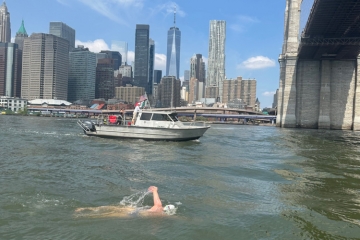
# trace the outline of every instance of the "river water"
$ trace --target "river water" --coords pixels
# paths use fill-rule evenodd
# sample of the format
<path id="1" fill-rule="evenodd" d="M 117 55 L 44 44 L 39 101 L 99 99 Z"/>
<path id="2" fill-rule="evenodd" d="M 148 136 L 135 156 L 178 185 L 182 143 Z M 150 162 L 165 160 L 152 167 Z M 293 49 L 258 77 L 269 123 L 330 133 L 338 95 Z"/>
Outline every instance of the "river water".
<path id="1" fill-rule="evenodd" d="M 137 140 L 120 140 L 86 137 L 73 119 L 9 116 L 0 116 L 0 140 L 1 144 L 0 171 L 0 239 L 360 239 L 360 132 L 292 129 L 282 129 L 267 126 L 213 125 L 199 141 L 179 142 L 156 142 Z M 144 193 L 151 184 L 157 186 L 163 204 L 174 204 L 177 208 L 176 215 L 161 217 L 143 217 L 135 216 L 124 218 L 98 217 L 77 217 L 74 211 L 79 207 L 116 206 L 129 196 Z M 152 196 L 147 194 L 140 205 L 152 206 Z"/>

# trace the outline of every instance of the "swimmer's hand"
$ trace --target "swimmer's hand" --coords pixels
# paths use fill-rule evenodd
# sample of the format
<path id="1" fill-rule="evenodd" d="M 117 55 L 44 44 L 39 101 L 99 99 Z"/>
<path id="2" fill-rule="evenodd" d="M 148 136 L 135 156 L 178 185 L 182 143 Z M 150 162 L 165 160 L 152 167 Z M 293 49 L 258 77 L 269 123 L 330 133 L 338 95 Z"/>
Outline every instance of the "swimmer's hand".
<path id="1" fill-rule="evenodd" d="M 158 190 L 159 189 L 155 186 L 150 186 L 148 189 L 148 191 L 153 192 L 157 192 Z"/>

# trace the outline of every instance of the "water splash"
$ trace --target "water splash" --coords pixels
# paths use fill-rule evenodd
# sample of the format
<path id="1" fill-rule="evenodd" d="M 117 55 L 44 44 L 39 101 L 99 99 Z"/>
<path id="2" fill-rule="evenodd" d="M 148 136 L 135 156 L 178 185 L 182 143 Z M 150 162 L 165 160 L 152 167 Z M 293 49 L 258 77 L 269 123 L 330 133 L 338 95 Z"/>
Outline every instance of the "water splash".
<path id="1" fill-rule="evenodd" d="M 151 192 L 147 190 L 143 191 L 137 192 L 129 196 L 124 197 L 120 202 L 120 205 L 132 207 L 139 208 L 137 207 L 142 207 L 143 205 L 144 200 L 146 195 L 147 195 Z"/>

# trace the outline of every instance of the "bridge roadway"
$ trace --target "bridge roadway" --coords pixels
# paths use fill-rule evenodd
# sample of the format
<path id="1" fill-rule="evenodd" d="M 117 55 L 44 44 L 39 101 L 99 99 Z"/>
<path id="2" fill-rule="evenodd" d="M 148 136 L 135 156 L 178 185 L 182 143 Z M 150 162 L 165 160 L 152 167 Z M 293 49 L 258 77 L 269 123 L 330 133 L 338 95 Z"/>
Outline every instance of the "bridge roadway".
<path id="1" fill-rule="evenodd" d="M 195 117 L 200 116 L 204 117 L 225 119 L 229 118 L 238 119 L 249 119 L 273 120 L 277 117 L 273 115 L 265 115 L 258 112 L 243 109 L 239 109 L 204 107 L 178 107 L 176 108 L 162 108 L 148 109 L 155 111 L 174 111 L 180 116 Z M 57 108 L 35 107 L 29 107 L 28 110 L 32 112 L 40 111 L 41 112 L 59 113 L 76 114 L 82 114 L 95 116 L 101 114 L 119 114 L 119 110 L 105 110 L 83 109 L 71 109 Z M 125 110 L 125 114 L 131 115 L 133 112 L 133 110 Z"/>
<path id="2" fill-rule="evenodd" d="M 304 30 L 302 33 L 301 40 L 299 47 L 299 53 L 298 55 L 300 59 L 356 59 L 360 52 L 360 37 L 359 33 L 360 25 L 360 0 L 315 0 L 311 12 Z"/>

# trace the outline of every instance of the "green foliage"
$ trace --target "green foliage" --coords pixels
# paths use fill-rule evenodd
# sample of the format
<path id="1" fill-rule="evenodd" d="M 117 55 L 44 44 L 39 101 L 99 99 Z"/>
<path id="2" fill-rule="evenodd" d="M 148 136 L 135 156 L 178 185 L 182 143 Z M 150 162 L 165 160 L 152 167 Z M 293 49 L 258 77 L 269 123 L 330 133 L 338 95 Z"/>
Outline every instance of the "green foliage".
<path id="1" fill-rule="evenodd" d="M 191 118 L 185 116 L 181 116 L 177 118 L 182 122 L 187 122 L 191 121 Z"/>
<path id="2" fill-rule="evenodd" d="M 26 106 L 25 105 L 24 109 L 20 109 L 18 112 L 18 114 L 23 115 L 28 115 L 28 110 Z"/>
<path id="3" fill-rule="evenodd" d="M 208 119 L 202 116 L 198 116 L 197 118 L 196 116 L 196 121 L 208 121 Z"/>

